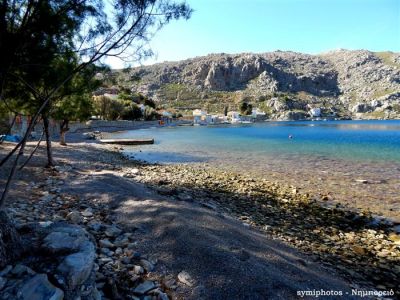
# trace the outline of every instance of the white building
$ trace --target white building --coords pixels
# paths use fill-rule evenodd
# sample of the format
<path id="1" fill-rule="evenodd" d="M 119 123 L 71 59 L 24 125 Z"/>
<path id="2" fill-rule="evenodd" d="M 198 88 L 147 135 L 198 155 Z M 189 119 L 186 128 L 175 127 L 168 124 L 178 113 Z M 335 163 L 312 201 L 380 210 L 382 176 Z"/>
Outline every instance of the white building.
<path id="1" fill-rule="evenodd" d="M 168 118 L 172 118 L 173 114 L 172 113 L 167 111 L 163 111 L 162 114 L 162 116 Z"/>
<path id="2" fill-rule="evenodd" d="M 252 117 L 255 118 L 259 117 L 263 117 L 267 114 L 266 113 L 260 110 L 258 109 L 260 108 L 253 108 L 252 111 Z"/>
<path id="3" fill-rule="evenodd" d="M 194 125 L 198 125 L 207 123 L 206 122 L 207 114 L 207 112 L 199 109 L 195 109 L 193 112 L 193 119 Z"/>
<path id="4" fill-rule="evenodd" d="M 241 121 L 241 117 L 239 112 L 235 111 L 231 111 L 227 113 L 228 120 L 232 123 L 240 123 Z"/>
<path id="5" fill-rule="evenodd" d="M 311 108 L 309 112 L 311 117 L 321 117 L 321 109 L 319 108 Z"/>
<path id="6" fill-rule="evenodd" d="M 145 110 L 145 105 L 143 104 L 138 104 L 138 106 L 140 109 L 142 113 L 143 115 Z"/>
<path id="7" fill-rule="evenodd" d="M 227 117 L 222 114 L 213 114 L 215 115 L 211 115 L 211 124 L 217 124 L 226 123 L 227 121 Z"/>
<path id="8" fill-rule="evenodd" d="M 214 120 L 211 114 L 206 114 L 205 118 L 205 122 L 206 124 L 210 124 L 214 123 Z"/>

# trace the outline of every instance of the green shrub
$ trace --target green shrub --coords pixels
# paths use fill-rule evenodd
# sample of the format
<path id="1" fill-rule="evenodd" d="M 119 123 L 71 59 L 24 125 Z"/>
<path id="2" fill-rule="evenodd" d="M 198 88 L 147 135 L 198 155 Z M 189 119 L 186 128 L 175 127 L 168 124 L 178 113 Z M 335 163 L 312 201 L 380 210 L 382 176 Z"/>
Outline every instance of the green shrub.
<path id="1" fill-rule="evenodd" d="M 122 118 L 128 120 L 137 120 L 142 118 L 143 116 L 142 112 L 138 105 L 133 102 L 126 104 L 122 113 Z"/>
<path id="2" fill-rule="evenodd" d="M 247 103 L 248 102 L 242 102 L 239 106 L 239 110 L 241 114 L 246 115 L 251 115 L 252 113 L 252 105 Z"/>

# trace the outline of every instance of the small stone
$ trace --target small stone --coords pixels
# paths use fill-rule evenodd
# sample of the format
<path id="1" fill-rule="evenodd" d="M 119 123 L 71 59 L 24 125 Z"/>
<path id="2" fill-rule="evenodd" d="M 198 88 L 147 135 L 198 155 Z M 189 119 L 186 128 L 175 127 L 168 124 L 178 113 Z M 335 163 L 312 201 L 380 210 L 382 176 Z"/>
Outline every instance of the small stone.
<path id="1" fill-rule="evenodd" d="M 128 244 L 127 245 L 127 249 L 133 249 L 137 247 L 137 244 L 135 243 L 130 243 Z"/>
<path id="2" fill-rule="evenodd" d="M 33 275 L 36 274 L 33 270 L 28 267 L 24 265 L 18 264 L 12 269 L 11 273 L 16 276 L 19 277 L 25 274 Z"/>
<path id="3" fill-rule="evenodd" d="M 47 228 L 48 227 L 52 224 L 54 223 L 51 221 L 46 221 L 44 222 L 39 222 L 39 226 L 43 228 Z"/>
<path id="4" fill-rule="evenodd" d="M 85 217 L 91 217 L 93 216 L 93 212 L 91 208 L 89 208 L 85 209 L 85 210 L 81 212 L 81 215 Z"/>
<path id="5" fill-rule="evenodd" d="M 144 272 L 144 271 L 143 267 L 136 265 L 133 267 L 133 272 L 136 274 L 143 274 Z"/>
<path id="6" fill-rule="evenodd" d="M 114 244 L 107 239 L 103 239 L 99 241 L 99 243 L 100 247 L 107 248 L 114 248 Z"/>
<path id="7" fill-rule="evenodd" d="M 2 290 L 5 286 L 7 282 L 7 279 L 6 279 L 2 277 L 0 277 L 0 290 Z"/>
<path id="8" fill-rule="evenodd" d="M 97 222 L 92 222 L 94 223 L 90 223 L 89 222 L 88 227 L 91 229 L 96 232 L 98 232 L 102 229 L 103 225 L 101 223 Z"/>
<path id="9" fill-rule="evenodd" d="M 157 299 L 158 300 L 169 300 L 169 298 L 167 294 L 162 292 L 160 292 L 159 294 L 158 292 Z"/>
<path id="10" fill-rule="evenodd" d="M 4 269 L 0 271 L 0 276 L 5 276 L 14 268 L 10 265 L 7 265 Z"/>
<path id="11" fill-rule="evenodd" d="M 105 264 L 113 261 L 111 258 L 107 257 L 103 257 L 99 259 L 98 260 L 100 264 Z"/>
<path id="12" fill-rule="evenodd" d="M 48 202 L 54 199 L 55 197 L 55 196 L 51 194 L 49 194 L 42 196 L 39 200 L 41 201 Z"/>
<path id="13" fill-rule="evenodd" d="M 58 215 L 53 215 L 52 218 L 53 222 L 57 222 L 65 220 L 64 219 L 62 216 Z"/>
<path id="14" fill-rule="evenodd" d="M 142 260 L 141 258 L 140 263 L 146 271 L 146 272 L 150 272 L 154 270 L 154 268 L 155 268 L 153 264 L 147 260 L 143 259 Z"/>
<path id="15" fill-rule="evenodd" d="M 400 234 L 400 225 L 395 226 L 393 227 L 393 231 L 399 234 Z"/>
<path id="16" fill-rule="evenodd" d="M 400 235 L 393 233 L 392 232 L 389 236 L 389 240 L 390 240 L 395 243 L 395 244 L 400 245 Z"/>
<path id="17" fill-rule="evenodd" d="M 387 250 L 383 250 L 383 251 L 377 253 L 377 256 L 380 257 L 385 257 L 389 256 L 389 252 Z"/>
<path id="18" fill-rule="evenodd" d="M 361 179 L 356 179 L 355 181 L 359 183 L 366 184 L 370 183 L 367 181 L 369 180 Z"/>
<path id="19" fill-rule="evenodd" d="M 72 211 L 67 215 L 67 219 L 71 221 L 72 223 L 77 224 L 81 223 L 83 220 L 81 214 L 77 211 Z"/>
<path id="20" fill-rule="evenodd" d="M 176 281 L 173 279 L 166 279 L 165 281 L 164 279 L 164 283 L 163 281 L 165 287 L 168 289 L 174 289 L 176 286 Z"/>
<path id="21" fill-rule="evenodd" d="M 140 284 L 134 289 L 134 293 L 136 293 L 142 295 L 156 288 L 156 286 L 154 282 L 152 281 L 146 281 Z"/>
<path id="22" fill-rule="evenodd" d="M 107 248 L 100 248 L 100 252 L 103 254 L 108 255 L 106 256 L 111 256 L 115 253 L 114 252 Z"/>
<path id="23" fill-rule="evenodd" d="M 105 284 L 105 282 L 100 282 L 96 283 L 96 288 L 99 289 L 103 289 L 103 288 Z"/>
<path id="24" fill-rule="evenodd" d="M 377 285 L 376 288 L 382 290 L 386 290 L 387 289 L 386 286 L 382 285 Z"/>
<path id="25" fill-rule="evenodd" d="M 106 279 L 106 278 L 103 273 L 99 272 L 96 272 L 96 281 L 102 281 Z"/>
<path id="26" fill-rule="evenodd" d="M 133 168 L 128 171 L 128 172 L 132 174 L 136 174 L 139 173 L 139 169 L 135 168 Z"/>
<path id="27" fill-rule="evenodd" d="M 38 274 L 26 281 L 19 292 L 20 296 L 21 294 L 21 299 L 28 300 L 41 300 L 46 299 L 57 300 L 61 300 L 65 297 L 63 291 L 57 288 L 51 284 L 48 280 L 47 275 L 43 274 Z"/>
<path id="28" fill-rule="evenodd" d="M 125 237 L 126 238 L 120 239 L 115 240 L 114 244 L 118 247 L 125 247 L 130 243 L 129 239 Z"/>
<path id="29" fill-rule="evenodd" d="M 192 285 L 193 287 L 193 280 L 191 276 L 190 276 L 188 272 L 184 271 L 181 271 L 178 275 L 178 280 L 183 283 L 191 287 Z"/>
<path id="30" fill-rule="evenodd" d="M 122 263 L 125 264 L 129 264 L 131 262 L 131 258 L 129 257 L 123 257 L 121 260 Z"/>
<path id="31" fill-rule="evenodd" d="M 108 237 L 116 237 L 122 233 L 122 230 L 115 226 L 110 226 L 106 229 L 105 234 Z"/>
<path id="32" fill-rule="evenodd" d="M 365 249 L 362 247 L 356 245 L 355 244 L 352 248 L 354 252 L 358 255 L 365 255 L 366 253 Z"/>
<path id="33" fill-rule="evenodd" d="M 138 282 L 141 278 L 139 275 L 134 274 L 128 279 L 133 283 L 134 283 Z"/>

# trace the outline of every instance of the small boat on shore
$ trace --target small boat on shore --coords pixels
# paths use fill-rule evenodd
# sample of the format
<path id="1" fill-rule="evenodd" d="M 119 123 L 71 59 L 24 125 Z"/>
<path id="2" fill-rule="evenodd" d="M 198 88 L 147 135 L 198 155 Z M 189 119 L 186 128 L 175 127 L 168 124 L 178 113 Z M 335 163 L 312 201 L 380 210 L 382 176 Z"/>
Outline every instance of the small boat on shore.
<path id="1" fill-rule="evenodd" d="M 109 144 L 128 145 L 137 145 L 150 144 L 154 144 L 154 139 L 101 139 L 100 142 L 103 143 Z"/>

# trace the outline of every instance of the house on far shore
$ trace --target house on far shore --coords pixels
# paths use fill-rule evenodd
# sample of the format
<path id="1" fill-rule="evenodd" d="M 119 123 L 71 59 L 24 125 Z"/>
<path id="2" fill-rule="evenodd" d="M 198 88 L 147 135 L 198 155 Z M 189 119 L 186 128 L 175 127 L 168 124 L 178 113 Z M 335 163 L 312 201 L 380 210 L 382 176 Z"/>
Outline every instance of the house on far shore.
<path id="1" fill-rule="evenodd" d="M 311 108 L 309 112 L 310 116 L 313 117 L 321 117 L 321 108 Z"/>
<path id="2" fill-rule="evenodd" d="M 239 123 L 243 120 L 241 120 L 241 116 L 239 112 L 235 111 L 231 111 L 227 113 L 227 117 L 228 121 L 230 121 L 232 123 Z"/>
<path id="3" fill-rule="evenodd" d="M 265 119 L 266 117 L 266 113 L 262 111 L 258 108 L 253 108 L 252 111 L 252 118 L 255 119 Z"/>
<path id="4" fill-rule="evenodd" d="M 162 125 L 169 123 L 171 123 L 173 118 L 173 114 L 171 112 L 164 110 L 163 110 L 159 112 L 161 116 L 161 118 L 159 124 Z"/>
<path id="5" fill-rule="evenodd" d="M 113 100 L 117 100 L 118 98 L 118 94 L 104 93 L 103 96 L 109 98 Z"/>
<path id="6" fill-rule="evenodd" d="M 211 115 L 211 124 L 217 124 L 226 123 L 227 121 L 227 117 L 222 114 L 213 114 L 215 115 Z"/>
<path id="7" fill-rule="evenodd" d="M 138 106 L 140 109 L 142 113 L 143 115 L 145 110 L 145 105 L 143 104 L 138 104 Z"/>
<path id="8" fill-rule="evenodd" d="M 205 125 L 207 122 L 207 112 L 200 109 L 197 109 L 193 110 L 193 121 L 194 125 Z M 209 118 L 210 120 L 210 117 Z"/>
<path id="9" fill-rule="evenodd" d="M 167 111 L 165 111 L 165 110 L 161 112 L 161 115 L 164 117 L 168 118 L 172 118 L 173 116 L 173 114 L 171 112 Z"/>

